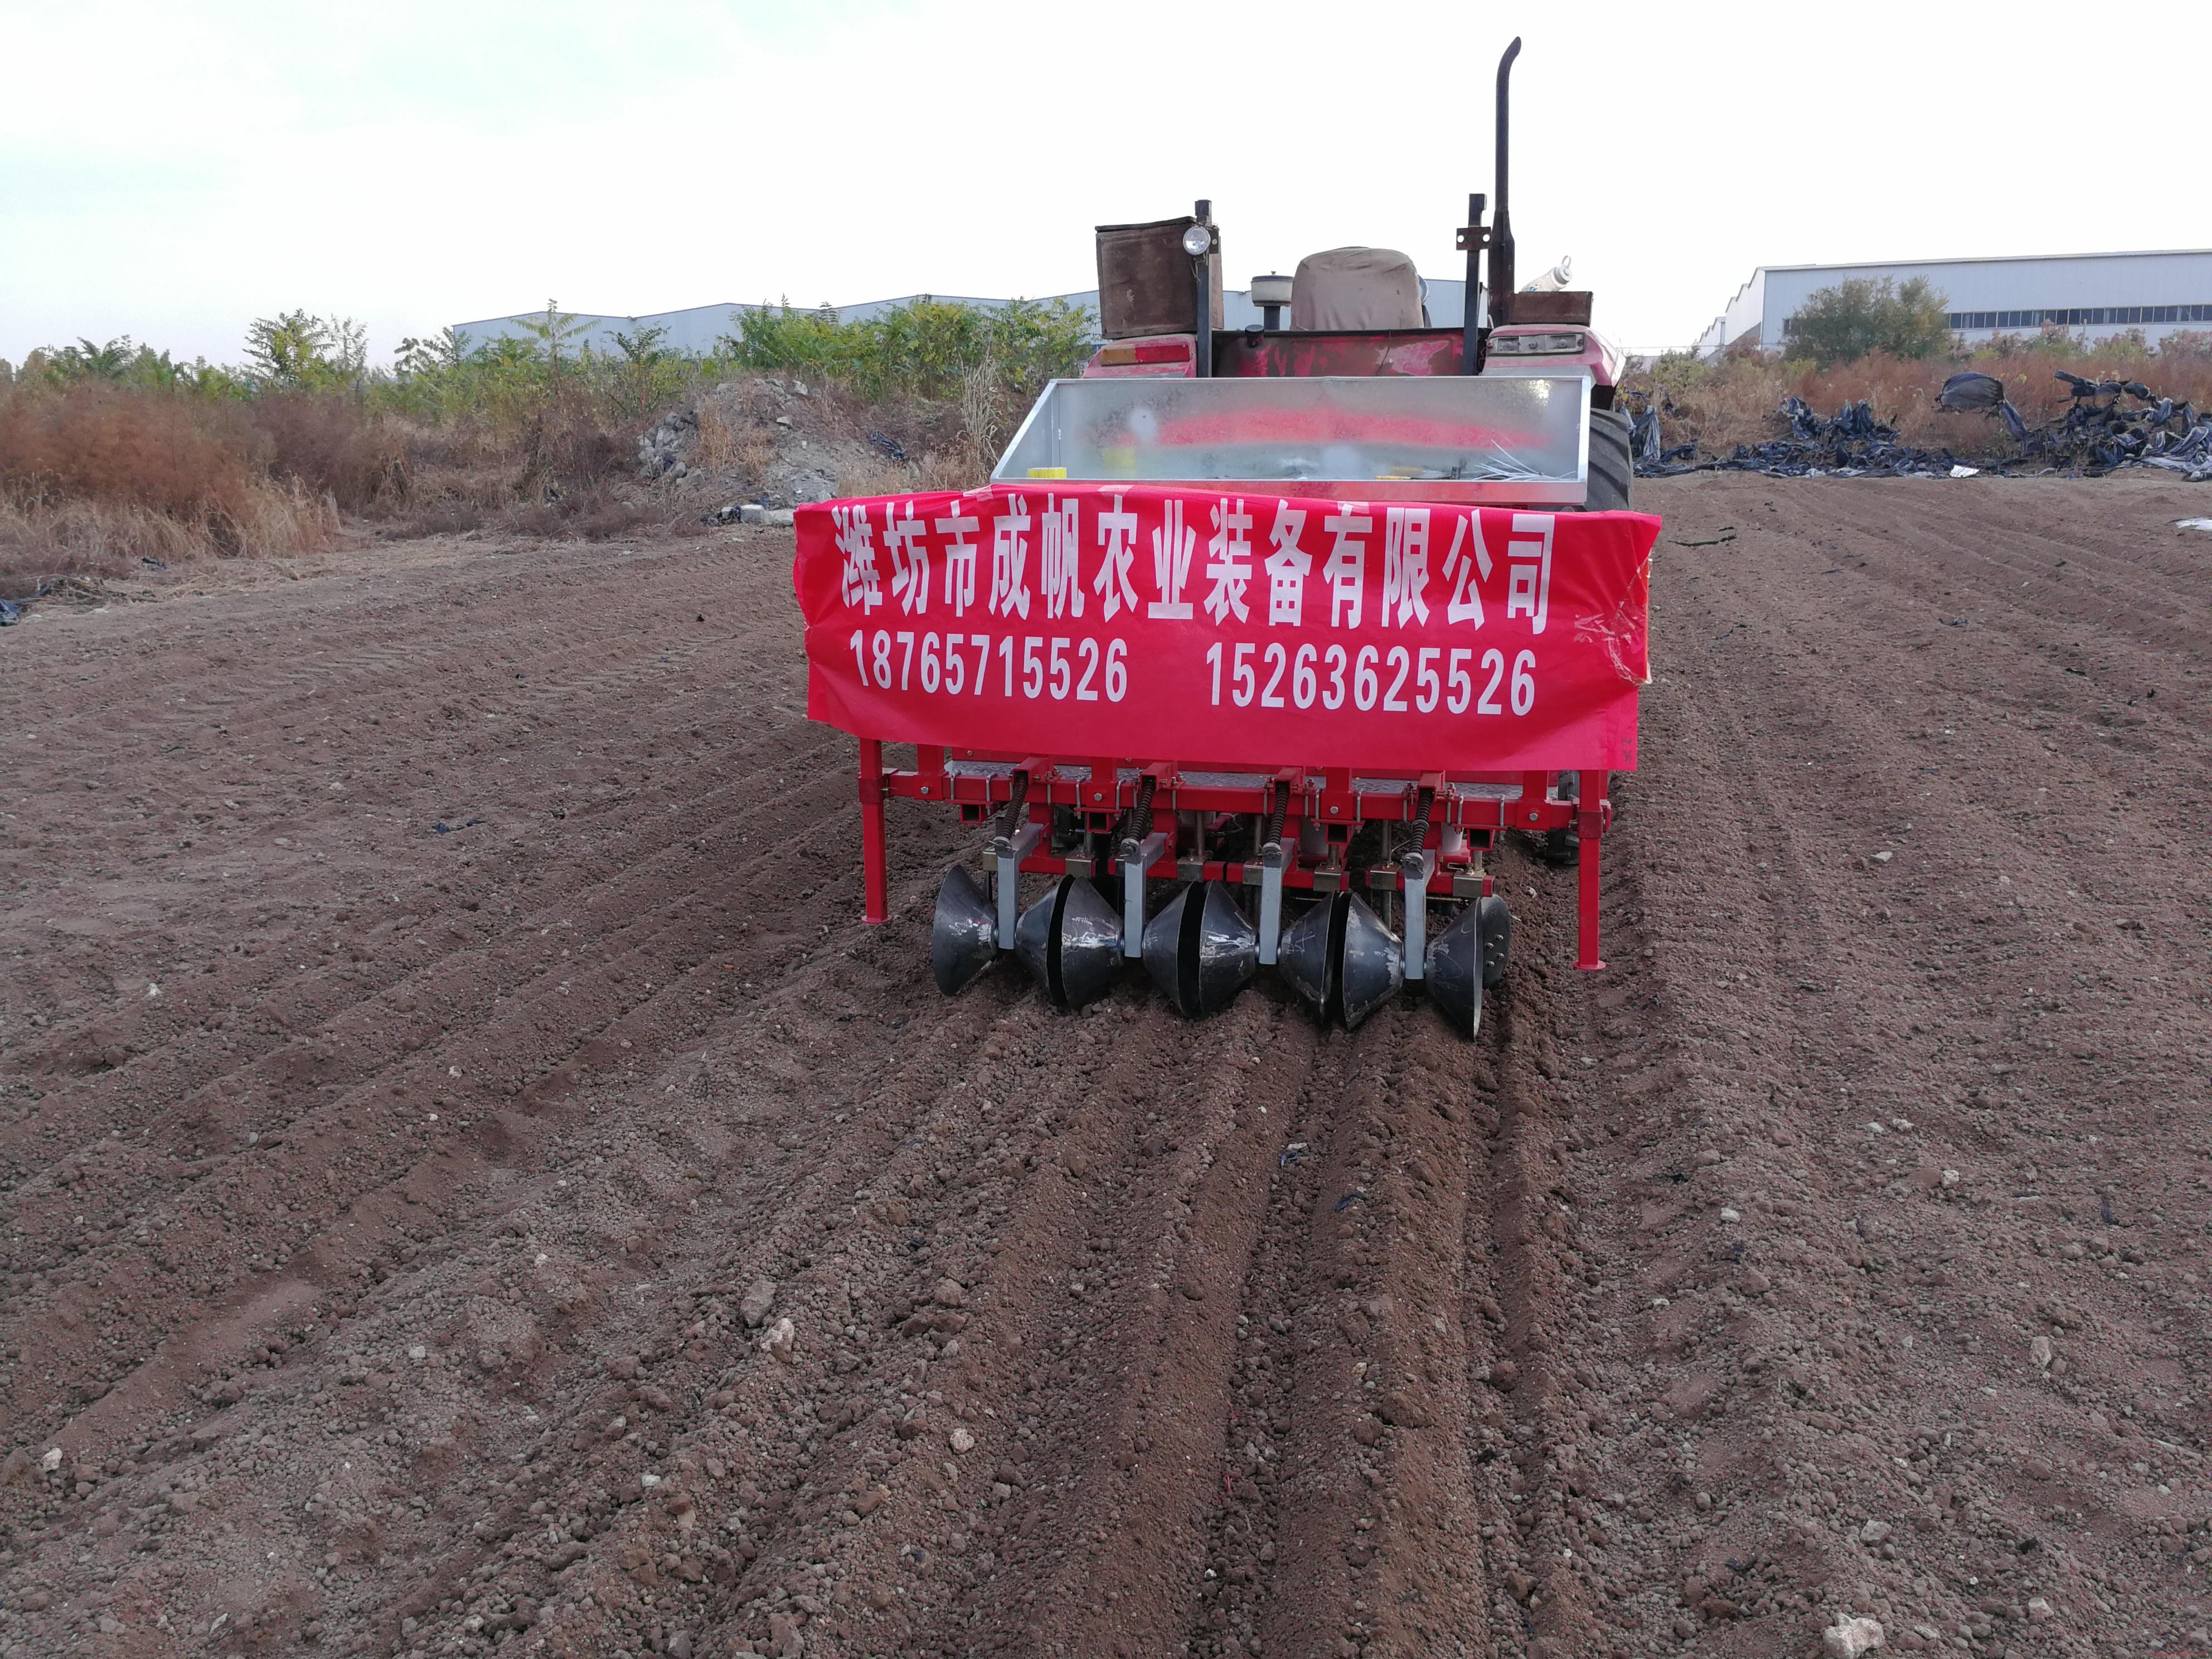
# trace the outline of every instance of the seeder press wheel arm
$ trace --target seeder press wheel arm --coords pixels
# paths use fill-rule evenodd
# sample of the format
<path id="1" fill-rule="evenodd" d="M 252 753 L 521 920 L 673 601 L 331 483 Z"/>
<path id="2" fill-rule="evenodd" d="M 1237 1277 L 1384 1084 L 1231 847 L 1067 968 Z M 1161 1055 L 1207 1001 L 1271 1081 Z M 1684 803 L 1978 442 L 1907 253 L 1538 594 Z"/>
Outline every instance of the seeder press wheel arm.
<path id="1" fill-rule="evenodd" d="M 1559 799 L 1555 772 L 1369 777 L 1342 769 L 1283 768 L 1271 772 L 1053 756 L 1015 757 L 919 745 L 913 769 L 885 767 L 880 740 L 861 740 L 860 773 L 867 921 L 888 920 L 888 873 L 883 802 L 891 795 L 956 805 L 969 824 L 996 823 L 992 851 L 999 878 L 995 915 L 970 921 L 960 951 L 989 959 L 992 947 L 1015 948 L 1014 878 L 1022 872 L 1057 878 L 1064 907 L 1066 882 L 1115 878 L 1121 884 L 1120 955 L 1133 960 L 1148 956 L 1144 941 L 1160 929 L 1146 923 L 1144 878 L 1257 889 L 1256 963 L 1273 964 L 1289 935 L 1283 908 L 1285 896 L 1379 895 L 1404 903 L 1407 936 L 1400 950 L 1403 978 L 1419 979 L 1440 950 L 1448 960 L 1471 947 L 1428 927 L 1430 900 L 1481 908 L 1492 885 L 1479 860 L 1503 830 L 1579 830 L 1578 967 L 1598 969 L 1600 843 L 1611 818 L 1602 770 L 1584 769 L 1578 799 Z M 1200 896 L 1171 901 L 1176 925 L 1194 932 L 1245 923 L 1235 904 Z M 1399 845 L 1381 862 L 1353 866 L 1353 835 L 1373 824 Z M 1209 843 L 1210 825 L 1235 833 Z M 1492 898 L 1491 911 L 1503 927 L 1502 901 Z M 1321 995 L 1342 997 L 1343 988 L 1323 986 Z M 940 945 L 939 984 L 947 979 Z"/>

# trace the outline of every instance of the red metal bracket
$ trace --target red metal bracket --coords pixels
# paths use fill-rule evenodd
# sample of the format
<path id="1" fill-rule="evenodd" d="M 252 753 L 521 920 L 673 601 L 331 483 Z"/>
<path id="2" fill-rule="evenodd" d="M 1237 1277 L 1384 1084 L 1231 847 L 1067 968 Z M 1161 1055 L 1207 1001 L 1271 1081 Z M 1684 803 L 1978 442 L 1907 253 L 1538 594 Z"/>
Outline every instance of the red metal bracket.
<path id="1" fill-rule="evenodd" d="M 860 739 L 859 791 L 863 848 L 865 921 L 872 926 L 888 921 L 888 872 L 884 802 L 888 791 L 883 764 L 881 741 Z"/>
<path id="2" fill-rule="evenodd" d="M 1600 956 L 1600 872 L 1602 836 L 1610 818 L 1610 804 L 1606 793 L 1609 775 L 1602 771 L 1585 770 L 1581 773 L 1578 793 L 1579 819 L 1577 969 L 1589 971 L 1602 970 L 1607 965 Z"/>
<path id="3" fill-rule="evenodd" d="M 1602 841 L 1613 818 L 1605 773 L 1584 772 L 1585 799 L 1559 799 L 1550 792 L 1553 776 L 1542 771 L 1507 774 L 1427 773 L 1386 781 L 1363 779 L 1364 793 L 1349 769 L 1284 767 L 1243 781 L 1193 784 L 1180 763 L 959 751 L 963 759 L 994 760 L 1010 769 L 1006 774 L 954 775 L 945 770 L 945 750 L 918 749 L 915 769 L 885 769 L 879 740 L 861 741 L 860 781 L 866 919 L 873 924 L 888 921 L 888 875 L 883 800 L 891 795 L 958 805 L 964 815 L 1002 812 L 1021 775 L 1029 777 L 1024 817 L 1048 824 L 1056 806 L 1089 815 L 1119 811 L 1133 802 L 1145 776 L 1157 781 L 1149 829 L 1173 831 L 1178 813 L 1267 813 L 1280 801 L 1288 824 L 1310 816 L 1328 831 L 1330 848 L 1340 852 L 1362 822 L 1411 823 L 1423 787 L 1437 792 L 1426 843 L 1438 846 L 1447 823 L 1468 830 L 1471 851 L 1488 851 L 1506 829 L 1535 833 L 1577 827 L 1583 853 L 1577 880 L 1577 967 L 1595 970 L 1605 965 L 1599 953 L 1599 872 Z M 1189 853 L 1164 854 L 1150 873 L 1240 882 L 1243 866 Z M 1297 891 L 1335 891 L 1339 878 L 1332 868 L 1311 868 L 1296 858 L 1285 873 L 1285 888 Z M 1058 877 L 1067 870 L 1065 859 L 1041 849 L 1023 862 L 1024 872 Z M 1455 782 L 1519 784 L 1518 794 L 1461 796 L 1449 787 Z M 1440 860 L 1428 884 L 1431 894 L 1450 897 L 1458 872 Z M 1091 769 L 1086 781 L 1062 780 L 1061 763 Z M 1137 781 L 1124 785 L 1117 775 L 1122 764 L 1137 769 Z M 1484 871 L 1483 891 L 1492 890 L 1491 874 Z M 1318 772 L 1322 781 L 1316 791 L 1308 781 Z M 1206 767 L 1200 771 L 1237 771 L 1243 769 Z"/>

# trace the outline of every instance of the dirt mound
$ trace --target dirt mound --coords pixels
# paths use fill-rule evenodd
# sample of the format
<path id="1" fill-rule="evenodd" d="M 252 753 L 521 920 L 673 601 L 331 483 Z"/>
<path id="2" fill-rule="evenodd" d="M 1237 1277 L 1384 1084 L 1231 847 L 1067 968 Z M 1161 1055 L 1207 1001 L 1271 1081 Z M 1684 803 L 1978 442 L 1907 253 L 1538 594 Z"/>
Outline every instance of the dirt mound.
<path id="1" fill-rule="evenodd" d="M 1666 483 L 1644 770 L 1608 848 L 1610 973 L 1571 971 L 1572 873 L 1507 856 L 1521 959 L 1472 1048 L 1415 1000 L 1325 1035 L 1261 987 L 1213 1021 L 1182 1023 L 1136 980 L 1082 1017 L 1057 1016 L 1009 971 L 942 1000 L 924 968 L 935 878 L 965 843 L 945 816 L 893 804 L 893 923 L 861 927 L 850 741 L 805 722 L 785 534 L 757 530 L 641 547 L 434 542 L 328 558 L 279 580 L 46 620 L 0 635 L 6 906 L 1 912 L 0 1651 L 53 1653 L 1141 1655 L 1801 1653 L 1845 1615 L 1879 1619 L 1890 1648 L 2185 1650 L 2199 1627 L 2205 1518 L 2203 869 L 2179 854 L 2206 778 L 2202 556 L 2168 527 L 2191 493 L 2150 482 L 1778 484 L 1742 477 Z"/>

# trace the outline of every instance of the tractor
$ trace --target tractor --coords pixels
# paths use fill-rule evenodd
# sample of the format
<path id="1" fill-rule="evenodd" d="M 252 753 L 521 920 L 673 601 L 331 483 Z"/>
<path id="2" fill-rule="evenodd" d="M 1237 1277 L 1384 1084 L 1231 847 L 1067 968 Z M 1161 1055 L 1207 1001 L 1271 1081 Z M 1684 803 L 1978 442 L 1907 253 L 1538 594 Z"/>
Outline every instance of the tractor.
<path id="1" fill-rule="evenodd" d="M 1517 39 L 1498 66 L 1495 218 L 1474 194 L 1456 240 L 1467 275 L 1462 320 L 1434 326 L 1413 261 L 1389 249 L 1337 248 L 1250 283 L 1248 319 L 1227 326 L 1221 228 L 1211 211 L 1097 231 L 1101 343 L 1079 376 L 1048 384 L 981 489 L 802 508 L 794 580 L 807 621 L 811 712 L 858 735 L 867 916 L 889 916 L 884 804 L 891 796 L 954 806 L 981 835 L 980 870 L 962 860 L 945 875 L 932 921 L 933 975 L 954 994 L 1006 953 L 1019 958 L 1055 1006 L 1080 1009 L 1139 963 L 1170 1006 L 1191 1017 L 1216 1012 L 1267 967 L 1318 1019 L 1354 1027 L 1414 981 L 1467 1034 L 1510 961 L 1513 919 L 1486 860 L 1508 831 L 1577 842 L 1580 967 L 1598 968 L 1599 846 L 1610 815 L 1607 773 L 1632 768 L 1655 520 L 1632 514 L 1628 420 L 1613 404 L 1620 356 L 1593 330 L 1591 295 L 1567 289 L 1565 264 L 1518 288 L 1508 199 L 1508 87 Z M 912 744 L 912 766 L 886 763 L 885 742 Z"/>

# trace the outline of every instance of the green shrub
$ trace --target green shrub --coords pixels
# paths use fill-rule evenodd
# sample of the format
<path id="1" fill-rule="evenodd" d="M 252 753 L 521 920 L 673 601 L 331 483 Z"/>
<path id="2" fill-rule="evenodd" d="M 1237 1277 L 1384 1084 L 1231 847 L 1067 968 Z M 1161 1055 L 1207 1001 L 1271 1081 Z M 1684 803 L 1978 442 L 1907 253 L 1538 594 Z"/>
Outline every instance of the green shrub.
<path id="1" fill-rule="evenodd" d="M 1948 350 L 1952 342 L 1946 297 L 1921 278 L 1911 278 L 1899 287 L 1887 277 L 1878 281 L 1860 277 L 1815 291 L 1785 324 L 1785 350 L 1790 356 L 1807 358 L 1821 370 L 1880 351 L 1905 359 L 1924 359 Z"/>
<path id="2" fill-rule="evenodd" d="M 247 362 L 241 374 L 258 391 L 308 392 L 358 389 L 367 378 L 367 326 L 352 319 L 335 318 L 327 320 L 296 309 L 271 319 L 256 319 L 249 326 L 246 343 Z"/>
<path id="3" fill-rule="evenodd" d="M 0 384 L 64 386 L 91 382 L 167 390 L 179 390 L 210 397 L 244 396 L 248 388 L 235 372 L 212 366 L 201 358 L 189 364 L 175 362 L 168 352 L 136 344 L 127 334 L 100 345 L 83 337 L 69 346 L 35 349 L 13 377 L 0 372 Z"/>
<path id="4" fill-rule="evenodd" d="M 908 398 L 935 401 L 958 398 L 978 372 L 988 374 L 1024 401 L 1033 398 L 1047 380 L 1075 373 L 1089 355 L 1095 329 L 1089 312 L 1057 301 L 1047 303 L 1018 300 L 990 311 L 925 296 L 869 319 L 841 323 L 831 308 L 807 310 L 765 306 L 738 314 L 738 332 L 721 343 L 736 363 L 759 370 L 805 374 L 838 383 L 865 400 Z"/>
<path id="5" fill-rule="evenodd" d="M 1669 350 L 1661 354 L 1652 363 L 1646 374 L 1652 384 L 1670 392 L 1682 392 L 1693 389 L 1704 381 L 1712 371 L 1711 366 L 1699 359 L 1693 351 Z"/>

